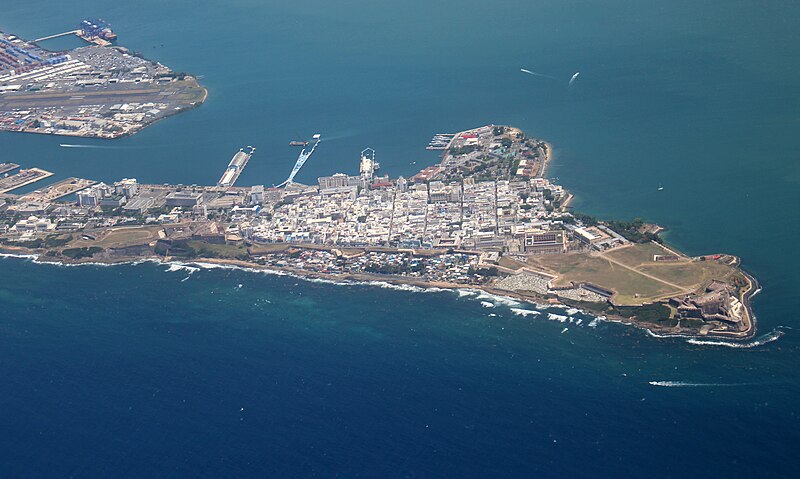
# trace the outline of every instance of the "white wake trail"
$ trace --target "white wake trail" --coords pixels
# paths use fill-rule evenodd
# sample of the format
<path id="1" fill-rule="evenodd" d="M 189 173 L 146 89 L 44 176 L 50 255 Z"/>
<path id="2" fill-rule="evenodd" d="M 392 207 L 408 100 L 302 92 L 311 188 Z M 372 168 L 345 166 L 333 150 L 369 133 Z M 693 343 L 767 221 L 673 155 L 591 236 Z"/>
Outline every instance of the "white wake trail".
<path id="1" fill-rule="evenodd" d="M 731 387 L 744 386 L 751 385 L 748 383 L 700 383 L 681 381 L 649 381 L 648 384 L 659 387 Z"/>
<path id="2" fill-rule="evenodd" d="M 548 75 L 535 72 L 532 71 L 527 69 L 521 68 L 520 71 L 527 74 L 539 77 L 546 78 L 554 80 L 558 80 L 555 77 Z"/>
<path id="3" fill-rule="evenodd" d="M 126 149 L 126 147 L 120 146 L 109 146 L 97 145 L 75 144 L 59 144 L 60 147 L 65 148 L 74 148 L 97 149 Z"/>

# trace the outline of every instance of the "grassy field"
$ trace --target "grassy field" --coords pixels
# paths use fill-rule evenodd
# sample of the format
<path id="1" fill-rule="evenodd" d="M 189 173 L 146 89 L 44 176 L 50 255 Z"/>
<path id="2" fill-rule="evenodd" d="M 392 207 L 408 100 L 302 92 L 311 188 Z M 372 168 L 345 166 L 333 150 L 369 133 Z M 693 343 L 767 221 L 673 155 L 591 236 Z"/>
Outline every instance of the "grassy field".
<path id="1" fill-rule="evenodd" d="M 545 266 L 559 275 L 555 282 L 558 285 L 565 285 L 571 282 L 588 282 L 611 289 L 616 292 L 613 300 L 622 304 L 638 304 L 656 298 L 680 293 L 680 289 L 648 277 L 598 256 L 592 256 L 586 253 L 575 253 L 564 255 L 549 255 L 537 258 L 537 263 Z"/>
<path id="2" fill-rule="evenodd" d="M 274 244 L 262 244 L 252 245 L 249 250 L 251 254 L 257 255 L 262 254 L 269 254 L 281 252 L 285 252 L 291 245 L 284 243 L 278 243 Z"/>
<path id="3" fill-rule="evenodd" d="M 688 288 L 696 289 L 709 284 L 713 279 L 726 280 L 734 271 L 732 267 L 709 261 L 705 262 L 665 263 L 646 265 L 641 266 L 637 269 L 645 273 L 653 275 L 672 283 Z"/>
<path id="4" fill-rule="evenodd" d="M 221 258 L 230 259 L 246 259 L 248 256 L 247 248 L 243 245 L 221 244 L 208 243 L 200 241 L 186 241 L 186 246 L 194 250 L 196 256 L 203 257 Z"/>
<path id="5" fill-rule="evenodd" d="M 642 244 L 635 244 L 625 247 L 615 249 L 604 254 L 604 256 L 620 262 L 629 266 L 635 267 L 641 264 L 648 263 L 653 263 L 653 259 L 654 255 L 671 255 L 672 253 L 655 243 L 644 243 Z"/>
<path id="6" fill-rule="evenodd" d="M 655 262 L 652 257 L 657 254 L 671 254 L 659 245 L 650 243 L 633 245 L 604 253 L 572 253 L 564 255 L 547 255 L 531 257 L 528 263 L 533 267 L 558 274 L 555 284 L 564 285 L 573 282 L 589 282 L 615 291 L 612 301 L 618 305 L 635 305 L 659 300 L 674 295 L 691 292 L 704 287 L 713 279 L 726 280 L 735 272 L 734 268 L 711 261 L 693 261 L 688 258 L 670 262 Z"/>
<path id="7" fill-rule="evenodd" d="M 498 263 L 500 266 L 514 270 L 518 270 L 520 268 L 525 266 L 525 264 L 515 260 L 507 256 L 502 256 Z"/>
<path id="8" fill-rule="evenodd" d="M 76 239 L 69 245 L 73 247 L 82 247 L 99 246 L 105 248 L 120 248 L 128 246 L 132 246 L 143 245 L 155 241 L 159 238 L 158 233 L 162 228 L 161 226 L 147 226 L 145 227 L 122 227 L 109 230 L 106 232 L 92 234 L 98 239 L 94 240 L 84 239 L 78 234 L 75 235 Z"/>

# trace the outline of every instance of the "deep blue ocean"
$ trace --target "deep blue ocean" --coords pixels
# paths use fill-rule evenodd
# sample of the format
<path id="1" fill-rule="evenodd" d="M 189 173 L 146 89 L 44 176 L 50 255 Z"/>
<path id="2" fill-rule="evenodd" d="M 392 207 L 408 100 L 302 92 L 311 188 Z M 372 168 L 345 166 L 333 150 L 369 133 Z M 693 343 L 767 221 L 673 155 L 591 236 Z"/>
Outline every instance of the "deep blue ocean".
<path id="1" fill-rule="evenodd" d="M 498 299 L 487 309 L 480 298 L 448 292 L 399 291 L 372 285 L 336 285 L 227 269 L 171 270 L 165 265 L 59 267 L 10 258 L 0 260 L 0 477 L 797 477 L 800 442 L 800 334 L 798 327 L 800 263 L 792 242 L 800 236 L 800 90 L 796 84 L 800 57 L 800 4 L 794 1 L 502 0 L 493 2 L 192 0 L 119 2 L 44 0 L 2 3 L 0 30 L 32 38 L 69 30 L 86 16 L 108 19 L 124 45 L 178 70 L 199 74 L 210 95 L 204 106 L 155 125 L 134 136 L 112 142 L 0 133 L 0 160 L 53 170 L 58 177 L 79 176 L 108 181 L 131 176 L 145 182 L 214 183 L 239 146 L 259 147 L 239 183 L 271 185 L 286 178 L 297 153 L 287 142 L 319 132 L 325 140 L 297 178 L 311 184 L 319 174 L 356 171 L 359 151 L 373 146 L 386 173 L 409 176 L 437 158 L 423 149 L 432 135 L 491 123 L 516 125 L 556 146 L 551 176 L 577 195 L 576 209 L 608 218 L 643 218 L 668 226 L 667 241 L 690 254 L 725 252 L 739 255 L 764 288 L 754 302 L 761 340 L 750 349 L 659 339 L 617 324 L 547 320 L 547 313 L 522 317 Z M 78 46 L 72 38 L 47 43 L 53 49 Z M 556 80 L 522 74 L 520 67 L 553 76 Z M 572 89 L 566 82 L 580 70 Z"/>

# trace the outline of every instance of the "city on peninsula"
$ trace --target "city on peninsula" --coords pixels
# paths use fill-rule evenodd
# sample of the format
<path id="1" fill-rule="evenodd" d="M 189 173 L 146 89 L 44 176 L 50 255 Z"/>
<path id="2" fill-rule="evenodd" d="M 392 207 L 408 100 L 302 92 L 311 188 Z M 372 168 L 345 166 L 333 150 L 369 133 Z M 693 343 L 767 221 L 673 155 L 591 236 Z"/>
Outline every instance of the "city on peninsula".
<path id="1" fill-rule="evenodd" d="M 74 176 L 23 194 L 14 192 L 53 175 L 34 166 L 0 163 L 0 253 L 37 256 L 38 261 L 67 264 L 153 261 L 217 263 L 341 281 L 378 281 L 427 287 L 480 290 L 537 304 L 566 305 L 665 335 L 747 339 L 755 334 L 755 319 L 749 303 L 759 288 L 757 281 L 740 267 L 740 258 L 722 253 L 690 257 L 663 243 L 659 226 L 639 221 L 606 221 L 572 211 L 570 193 L 546 177 L 553 146 L 512 126 L 488 125 L 464 131 L 434 135 L 427 149 L 442 151 L 440 161 L 407 178 L 381 174 L 375 150 L 366 148 L 347 171 L 319 178 L 313 186 L 294 182 L 294 177 L 324 139 L 320 134 L 296 144 L 303 149 L 287 180 L 276 186 L 237 186 L 239 176 L 255 153 L 255 147 L 239 148 L 215 185 L 142 184 L 130 177 L 109 183 Z M 101 24 L 86 21 L 73 33 L 92 44 L 66 52 L 50 52 L 17 37 L 0 32 L 0 130 L 111 139 L 133 134 L 156 121 L 201 105 L 208 95 L 196 79 L 113 45 L 113 33 Z"/>

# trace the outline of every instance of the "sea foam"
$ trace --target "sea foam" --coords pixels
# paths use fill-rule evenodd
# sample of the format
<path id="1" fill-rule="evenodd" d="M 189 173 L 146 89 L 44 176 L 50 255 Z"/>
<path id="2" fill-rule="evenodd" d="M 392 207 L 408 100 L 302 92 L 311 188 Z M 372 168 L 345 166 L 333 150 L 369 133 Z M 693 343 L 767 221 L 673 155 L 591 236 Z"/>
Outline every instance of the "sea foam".
<path id="1" fill-rule="evenodd" d="M 787 333 L 786 332 L 776 329 L 749 342 L 741 343 L 731 341 L 717 340 L 706 340 L 694 338 L 688 339 L 686 342 L 690 344 L 704 346 L 719 346 L 724 347 L 746 349 L 758 347 L 778 340 Z"/>

